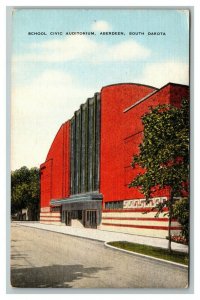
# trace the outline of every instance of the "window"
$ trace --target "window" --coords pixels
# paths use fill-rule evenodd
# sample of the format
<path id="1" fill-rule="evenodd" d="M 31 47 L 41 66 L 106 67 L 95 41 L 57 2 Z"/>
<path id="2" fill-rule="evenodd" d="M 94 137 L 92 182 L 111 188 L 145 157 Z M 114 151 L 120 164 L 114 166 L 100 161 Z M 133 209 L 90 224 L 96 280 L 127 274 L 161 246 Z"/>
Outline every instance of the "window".
<path id="1" fill-rule="evenodd" d="M 119 209 L 123 209 L 123 201 L 114 201 L 110 202 L 106 202 L 105 205 L 105 209 L 112 210 Z"/>

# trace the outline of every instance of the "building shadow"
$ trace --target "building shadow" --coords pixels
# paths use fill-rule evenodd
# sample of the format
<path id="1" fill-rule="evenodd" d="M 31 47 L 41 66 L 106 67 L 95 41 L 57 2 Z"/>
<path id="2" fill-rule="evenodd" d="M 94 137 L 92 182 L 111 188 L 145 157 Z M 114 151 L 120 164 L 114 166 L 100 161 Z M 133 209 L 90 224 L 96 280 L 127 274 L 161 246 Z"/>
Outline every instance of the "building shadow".
<path id="1" fill-rule="evenodd" d="M 107 267 L 105 268 L 90 267 L 86 268 L 82 265 L 51 265 L 53 266 L 48 266 L 25 268 L 17 268 L 15 267 L 11 268 L 11 287 L 26 288 L 72 288 L 71 283 L 82 278 L 99 278 L 94 276 L 100 271 L 107 270 L 111 269 Z"/>

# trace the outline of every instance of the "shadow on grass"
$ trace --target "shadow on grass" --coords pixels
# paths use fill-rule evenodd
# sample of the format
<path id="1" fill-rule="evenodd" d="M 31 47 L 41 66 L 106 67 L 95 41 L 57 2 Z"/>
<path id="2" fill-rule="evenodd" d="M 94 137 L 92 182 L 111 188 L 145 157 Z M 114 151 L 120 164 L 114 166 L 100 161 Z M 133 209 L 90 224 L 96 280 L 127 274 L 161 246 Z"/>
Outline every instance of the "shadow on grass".
<path id="1" fill-rule="evenodd" d="M 111 269 L 109 268 L 100 268 L 92 267 L 86 268 L 82 265 L 51 265 L 53 266 L 48 266 L 25 268 L 11 268 L 11 283 L 12 287 L 29 288 L 46 288 L 50 287 L 57 288 L 71 288 L 70 282 L 71 283 L 76 280 L 83 278 L 95 278 L 95 276 L 99 271 Z"/>

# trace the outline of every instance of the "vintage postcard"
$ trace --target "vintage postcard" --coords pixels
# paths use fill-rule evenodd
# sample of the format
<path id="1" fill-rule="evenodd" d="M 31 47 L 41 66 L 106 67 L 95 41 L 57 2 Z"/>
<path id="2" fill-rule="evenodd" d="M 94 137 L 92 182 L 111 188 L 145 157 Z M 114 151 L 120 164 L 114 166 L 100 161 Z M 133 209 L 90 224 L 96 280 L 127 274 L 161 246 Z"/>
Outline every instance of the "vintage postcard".
<path id="1" fill-rule="evenodd" d="M 186 289 L 189 285 L 189 247 L 190 235 L 189 174 L 190 90 L 189 81 L 190 13 L 188 9 L 169 8 L 162 9 L 109 8 L 17 8 L 12 10 L 11 95 L 11 238 L 10 283 L 13 288 L 169 288 Z"/>

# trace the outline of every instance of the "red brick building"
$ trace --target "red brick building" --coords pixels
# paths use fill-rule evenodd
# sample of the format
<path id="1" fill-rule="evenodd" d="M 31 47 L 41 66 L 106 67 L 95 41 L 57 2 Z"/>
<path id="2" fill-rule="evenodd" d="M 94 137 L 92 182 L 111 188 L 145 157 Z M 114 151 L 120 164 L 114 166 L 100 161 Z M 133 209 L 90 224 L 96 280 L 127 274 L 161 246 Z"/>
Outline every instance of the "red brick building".
<path id="1" fill-rule="evenodd" d="M 82 104 L 79 110 L 75 112 L 73 117 L 61 126 L 52 143 L 45 162 L 41 166 L 41 203 L 40 222 L 50 224 L 61 224 L 71 226 L 81 226 L 136 234 L 164 237 L 168 234 L 168 218 L 162 213 L 159 218 L 154 218 L 155 212 L 143 213 L 151 210 L 152 206 L 168 197 L 165 191 L 161 192 L 152 199 L 148 205 L 145 203 L 144 196 L 135 188 L 128 188 L 128 185 L 137 174 L 139 170 L 130 168 L 133 155 L 139 152 L 139 145 L 142 140 L 143 129 L 141 118 L 150 106 L 156 106 L 160 104 L 170 104 L 179 106 L 183 98 L 189 98 L 189 90 L 188 86 L 170 83 L 159 89 L 146 85 L 127 83 L 129 84 L 119 84 L 103 87 L 100 93 L 96 93 L 93 98 L 87 99 L 86 103 Z M 174 220 L 172 224 L 172 234 L 180 231 L 178 223 Z"/>

